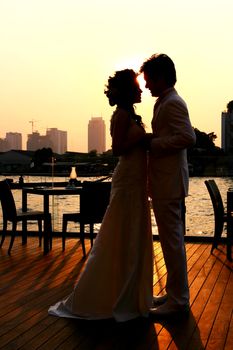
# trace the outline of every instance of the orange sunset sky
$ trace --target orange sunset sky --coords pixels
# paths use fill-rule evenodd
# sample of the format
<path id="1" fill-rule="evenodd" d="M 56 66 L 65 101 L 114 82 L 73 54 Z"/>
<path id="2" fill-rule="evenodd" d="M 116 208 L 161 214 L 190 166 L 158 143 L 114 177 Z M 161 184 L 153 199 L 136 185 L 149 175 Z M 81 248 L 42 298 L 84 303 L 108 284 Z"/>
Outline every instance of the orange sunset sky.
<path id="1" fill-rule="evenodd" d="M 104 93 L 104 86 L 109 76 L 119 69 L 132 68 L 138 70 L 142 62 L 154 53 L 161 52 L 168 54 L 175 62 L 178 80 L 176 88 L 188 105 L 192 125 L 202 131 L 209 132 L 214 131 L 217 135 L 216 145 L 221 145 L 221 112 L 226 109 L 227 103 L 233 99 L 233 50 L 232 46 L 233 28 L 232 24 L 233 4 L 232 0 L 168 0 L 164 1 L 150 0 L 137 1 L 130 0 L 0 0 L 0 114 L 1 120 L 0 137 L 4 138 L 7 131 L 23 133 L 23 148 L 25 149 L 27 135 L 33 129 L 30 121 L 34 119 L 34 130 L 38 130 L 43 136 L 48 128 L 56 127 L 68 131 L 68 150 L 87 152 L 87 125 L 91 117 L 102 116 L 106 123 L 107 131 L 107 148 L 112 147 L 108 129 L 113 108 L 109 106 Z M 141 104 L 137 106 L 137 113 L 141 115 L 149 133 L 154 99 L 144 90 Z"/>

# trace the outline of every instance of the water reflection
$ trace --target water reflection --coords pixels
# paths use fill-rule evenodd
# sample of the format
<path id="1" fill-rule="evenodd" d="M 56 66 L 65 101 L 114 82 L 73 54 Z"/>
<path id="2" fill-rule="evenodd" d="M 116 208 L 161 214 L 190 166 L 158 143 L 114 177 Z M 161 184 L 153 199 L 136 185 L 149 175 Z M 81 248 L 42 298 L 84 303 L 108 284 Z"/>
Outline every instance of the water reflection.
<path id="1" fill-rule="evenodd" d="M 190 178 L 189 195 L 186 199 L 186 227 L 187 235 L 191 235 L 198 236 L 196 235 L 212 236 L 214 228 L 214 214 L 211 201 L 208 192 L 204 183 L 204 181 L 211 178 L 200 177 L 202 178 Z M 226 206 L 227 192 L 228 188 L 233 186 L 233 178 L 228 177 L 220 178 L 216 177 L 218 178 L 214 178 L 218 186 L 221 193 L 224 205 Z"/>
<path id="2" fill-rule="evenodd" d="M 207 236 L 212 236 L 214 227 L 214 216 L 210 198 L 204 182 L 208 178 L 203 178 L 194 177 L 190 179 L 190 184 L 189 195 L 186 199 L 186 234 L 192 236 L 202 235 Z M 61 227 L 62 214 L 65 212 L 71 212 L 78 211 L 79 205 L 78 196 L 56 197 L 55 195 L 50 204 L 53 217 L 54 229 L 60 231 Z M 226 177 L 222 178 L 214 178 L 221 192 L 224 204 L 226 205 L 226 200 L 227 190 L 229 187 L 233 187 L 233 178 Z M 42 208 L 42 197 L 30 195 L 28 201 L 30 209 L 38 209 Z M 36 177 L 24 176 L 25 183 L 32 181 L 35 182 L 51 182 L 51 178 L 42 176 Z M 16 202 L 17 208 L 21 208 L 21 190 L 14 190 L 13 192 Z M 153 214 L 152 216 L 153 233 L 157 233 L 157 229 Z M 68 181 L 70 178 L 56 177 L 53 181 Z M 95 180 L 98 178 L 78 178 L 78 180 Z M 72 230 L 76 229 L 75 224 L 69 224 L 71 225 L 68 229 Z M 16 182 L 18 182 L 18 176 L 10 177 Z M 0 222 L 2 222 L 2 214 L 0 211 Z M 0 176 L 0 180 L 6 177 Z M 95 228 L 98 229 L 98 224 Z"/>

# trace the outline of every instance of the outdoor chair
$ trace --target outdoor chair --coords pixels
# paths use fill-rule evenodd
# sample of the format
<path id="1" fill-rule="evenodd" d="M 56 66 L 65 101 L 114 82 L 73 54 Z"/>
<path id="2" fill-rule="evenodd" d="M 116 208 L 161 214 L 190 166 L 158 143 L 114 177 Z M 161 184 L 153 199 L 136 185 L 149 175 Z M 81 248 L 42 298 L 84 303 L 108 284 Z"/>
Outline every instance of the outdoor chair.
<path id="1" fill-rule="evenodd" d="M 6 236 L 7 230 L 8 222 L 12 223 L 11 236 L 10 244 L 8 250 L 8 254 L 10 255 L 17 231 L 17 223 L 22 221 L 22 244 L 26 244 L 27 240 L 27 223 L 29 220 L 34 221 L 38 221 L 39 246 L 41 246 L 42 238 L 42 222 L 44 219 L 44 212 L 40 211 L 30 211 L 24 212 L 17 210 L 14 198 L 9 184 L 6 180 L 0 181 L 0 199 L 2 208 L 3 220 L 2 238 L 0 244 L 0 249 L 4 242 Z"/>
<path id="2" fill-rule="evenodd" d="M 206 180 L 204 181 L 208 191 L 211 199 L 214 212 L 214 234 L 213 241 L 211 249 L 211 254 L 215 248 L 217 248 L 219 243 L 220 243 L 223 231 L 226 225 L 226 230 L 227 228 L 228 220 L 232 219 L 227 217 L 227 213 L 224 208 L 224 207 L 221 194 L 215 180 L 211 179 L 212 180 Z M 227 256 L 230 261 L 231 259 L 231 254 L 230 252 L 231 248 L 231 244 L 230 239 L 231 238 L 227 237 Z M 227 231 L 227 235 L 228 237 L 228 233 Z"/>
<path id="3" fill-rule="evenodd" d="M 80 239 L 84 256 L 86 256 L 85 243 L 85 238 L 91 238 L 91 248 L 93 245 L 93 241 L 95 236 L 94 229 L 94 224 L 101 223 L 110 200 L 111 182 L 84 182 L 82 190 L 80 196 L 80 205 L 79 212 L 73 213 L 63 213 L 62 236 L 62 246 L 63 252 L 65 249 L 65 242 L 67 234 L 67 226 L 68 222 L 72 222 L 79 223 L 79 231 L 76 236 L 78 235 Z M 85 225 L 89 225 L 89 237 L 85 231 Z"/>

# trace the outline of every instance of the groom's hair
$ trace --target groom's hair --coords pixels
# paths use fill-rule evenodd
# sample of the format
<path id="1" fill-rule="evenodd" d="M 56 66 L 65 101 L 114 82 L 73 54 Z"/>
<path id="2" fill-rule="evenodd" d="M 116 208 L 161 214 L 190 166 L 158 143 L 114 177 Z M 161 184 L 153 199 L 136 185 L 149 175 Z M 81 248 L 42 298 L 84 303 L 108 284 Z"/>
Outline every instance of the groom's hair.
<path id="1" fill-rule="evenodd" d="M 170 57 L 169 57 L 165 54 L 154 54 L 147 60 L 143 63 L 140 69 L 140 73 L 144 73 L 148 75 L 152 80 L 156 80 L 159 78 L 164 78 L 167 84 L 167 85 L 171 87 L 175 85 L 177 79 L 176 78 L 176 71 L 175 66 L 173 62 Z"/>

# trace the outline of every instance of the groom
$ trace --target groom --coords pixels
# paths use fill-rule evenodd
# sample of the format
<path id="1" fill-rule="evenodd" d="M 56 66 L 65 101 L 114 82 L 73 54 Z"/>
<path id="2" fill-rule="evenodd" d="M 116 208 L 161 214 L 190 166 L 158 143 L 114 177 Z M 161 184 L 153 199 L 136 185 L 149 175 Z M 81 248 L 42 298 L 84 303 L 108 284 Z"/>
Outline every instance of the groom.
<path id="1" fill-rule="evenodd" d="M 186 104 L 178 94 L 174 88 L 176 81 L 176 70 L 173 62 L 166 54 L 156 54 L 144 62 L 140 70 L 144 75 L 146 86 L 150 91 L 152 96 L 158 97 L 154 107 L 152 123 L 152 138 L 148 134 L 149 151 L 149 181 L 150 195 L 152 199 L 154 213 L 156 220 L 162 249 L 167 271 L 166 295 L 154 297 L 154 306 L 151 310 L 152 314 L 158 317 L 168 317 L 189 312 L 189 292 L 187 274 L 187 267 L 186 254 L 183 235 L 184 231 L 181 208 L 183 200 L 188 193 L 188 183 L 189 181 L 186 149 L 194 144 L 196 139 L 195 134 L 191 125 Z"/>

